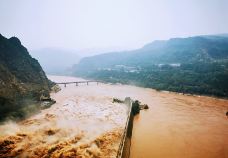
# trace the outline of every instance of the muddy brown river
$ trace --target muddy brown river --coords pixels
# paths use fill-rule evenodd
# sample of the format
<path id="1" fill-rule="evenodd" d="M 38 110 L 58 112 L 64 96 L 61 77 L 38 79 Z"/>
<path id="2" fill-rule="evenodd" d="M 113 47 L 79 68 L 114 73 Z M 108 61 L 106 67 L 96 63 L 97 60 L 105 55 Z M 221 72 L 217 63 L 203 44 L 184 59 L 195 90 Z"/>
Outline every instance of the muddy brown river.
<path id="1" fill-rule="evenodd" d="M 103 84 L 95 85 L 88 85 L 90 86 L 82 85 L 77 87 L 74 85 L 68 86 L 58 93 L 52 96 L 57 100 L 57 104 L 37 115 L 19 124 L 9 123 L 0 128 L 2 137 L 5 135 L 11 135 L 12 139 L 19 132 L 16 138 L 19 139 L 26 137 L 26 141 L 21 142 L 19 148 L 13 152 L 20 152 L 23 145 L 29 149 L 24 153 L 27 155 L 37 151 L 37 154 L 44 152 L 57 152 L 51 157 L 60 156 L 58 150 L 66 151 L 67 156 L 75 152 L 78 152 L 85 157 L 114 157 L 120 140 L 121 134 L 126 118 L 126 108 L 118 104 L 111 104 L 112 97 L 123 99 L 126 97 L 137 99 L 143 103 L 149 105 L 149 109 L 143 111 L 135 117 L 133 131 L 130 158 L 228 158 L 228 119 L 225 114 L 228 110 L 228 100 L 218 99 L 209 97 L 191 96 L 167 92 L 159 92 L 151 89 L 135 87 L 136 86 Z M 55 81 L 73 81 L 78 79 L 70 77 L 52 76 L 48 76 Z M 106 142 L 99 146 L 96 142 Z M 65 121 L 59 122 L 55 122 L 60 118 Z M 29 132 L 33 134 L 33 137 L 29 137 Z M 32 140 L 40 145 L 32 144 Z M 34 130 L 28 132 L 26 128 Z M 45 145 L 49 146 L 47 150 Z"/>
<path id="2" fill-rule="evenodd" d="M 148 89 L 139 89 L 137 98 L 143 102 L 148 104 L 150 108 L 148 111 L 144 111 L 134 119 L 134 123 L 132 143 L 131 154 L 131 158 L 228 158 L 228 119 L 225 114 L 228 110 L 228 100 L 217 99 L 208 97 L 189 96 L 172 93 L 162 92 L 158 92 Z"/>

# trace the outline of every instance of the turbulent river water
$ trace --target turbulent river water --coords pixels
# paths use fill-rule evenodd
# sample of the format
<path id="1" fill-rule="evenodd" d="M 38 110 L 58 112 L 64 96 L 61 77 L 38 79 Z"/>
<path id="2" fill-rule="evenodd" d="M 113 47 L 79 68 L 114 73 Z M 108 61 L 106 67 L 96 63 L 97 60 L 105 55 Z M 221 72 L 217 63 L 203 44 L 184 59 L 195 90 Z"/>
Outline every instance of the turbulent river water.
<path id="1" fill-rule="evenodd" d="M 56 100 L 56 104 L 25 120 L 20 122 L 7 122 L 0 126 L 0 157 L 18 157 L 22 158 L 27 157 L 37 158 L 46 157 L 56 158 L 59 157 L 86 158 L 101 157 L 114 158 L 116 157 L 124 127 L 127 119 L 127 113 L 129 109 L 125 104 L 116 103 L 112 103 L 113 98 L 108 93 L 111 89 L 107 91 L 106 85 L 91 84 L 88 86 L 81 84 L 78 86 L 71 84 L 66 87 L 62 86 L 62 90 L 57 93 L 51 94 L 51 97 Z M 49 76 L 50 79 L 57 82 L 65 82 L 83 80 L 78 78 L 55 76 Z"/>
<path id="2" fill-rule="evenodd" d="M 74 85 L 64 88 L 58 93 L 53 95 L 53 98 L 57 100 L 57 104 L 37 115 L 19 124 L 9 123 L 0 127 L 1 133 L 7 134 L 11 136 L 8 143 L 13 139 L 17 139 L 20 145 L 14 152 L 22 152 L 21 147 L 28 148 L 24 154 L 31 154 L 32 151 L 36 151 L 38 156 L 41 152 L 46 152 L 53 156 L 60 156 L 61 152 L 68 151 L 64 154 L 72 155 L 76 153 L 89 157 L 114 157 L 118 148 L 119 143 L 124 124 L 126 120 L 126 107 L 120 104 L 113 104 L 111 101 L 113 97 L 123 99 L 128 96 L 149 105 L 149 109 L 144 111 L 135 117 L 133 131 L 130 158 L 228 158 L 228 119 L 225 114 L 228 110 L 228 100 L 218 99 L 209 97 L 191 96 L 167 92 L 160 92 L 150 89 L 124 85 L 98 84 L 100 85 L 82 85 L 77 87 Z M 54 76 L 49 77 L 55 81 L 74 81 L 78 78 Z M 28 140 L 20 142 L 21 139 Z M 33 137 L 28 133 L 33 133 Z"/>

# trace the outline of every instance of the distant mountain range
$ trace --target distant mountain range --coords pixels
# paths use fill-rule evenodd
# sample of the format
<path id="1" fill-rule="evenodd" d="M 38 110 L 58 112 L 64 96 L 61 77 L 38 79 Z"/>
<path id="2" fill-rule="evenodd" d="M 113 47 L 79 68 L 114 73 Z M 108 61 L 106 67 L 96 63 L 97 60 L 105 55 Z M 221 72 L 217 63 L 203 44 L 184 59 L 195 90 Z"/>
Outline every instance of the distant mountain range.
<path id="1" fill-rule="evenodd" d="M 108 50 L 116 50 L 118 49 L 114 47 L 106 48 L 100 49 L 102 48 L 94 48 L 78 50 L 70 50 L 62 48 L 51 47 L 49 48 L 44 48 L 30 51 L 31 56 L 37 59 L 46 73 L 48 74 L 59 75 L 70 75 L 72 72 L 72 66 L 78 63 L 82 58 L 99 54 Z"/>
<path id="2" fill-rule="evenodd" d="M 0 33 L 0 121 L 8 116 L 13 117 L 23 117 L 26 111 L 32 110 L 32 104 L 40 99 L 41 95 L 49 97 L 49 93 L 51 85 L 51 82 L 47 78 L 38 61 L 30 56 L 27 50 L 21 43 L 19 39 L 15 37 L 12 37 L 8 39 L 4 37 Z"/>
<path id="3" fill-rule="evenodd" d="M 119 82 L 129 84 L 135 84 L 139 86 L 154 88 L 160 90 L 167 90 L 188 93 L 194 93 L 227 97 L 228 95 L 228 34 L 222 34 L 218 35 L 212 35 L 198 36 L 186 38 L 173 38 L 165 41 L 154 41 L 137 50 L 121 52 L 114 52 L 98 55 L 91 57 L 83 58 L 78 64 L 74 66 L 74 75 L 83 77 L 92 78 L 103 80 L 110 82 Z"/>
<path id="4" fill-rule="evenodd" d="M 79 55 L 75 54 L 75 51 L 71 50 L 67 50 L 58 48 L 42 48 L 44 49 L 34 50 L 33 50 L 30 52 L 32 56 L 36 58 L 39 62 L 44 70 L 47 74 L 52 74 L 65 75 L 69 73 L 70 69 L 73 65 L 78 63 L 81 58 Z"/>

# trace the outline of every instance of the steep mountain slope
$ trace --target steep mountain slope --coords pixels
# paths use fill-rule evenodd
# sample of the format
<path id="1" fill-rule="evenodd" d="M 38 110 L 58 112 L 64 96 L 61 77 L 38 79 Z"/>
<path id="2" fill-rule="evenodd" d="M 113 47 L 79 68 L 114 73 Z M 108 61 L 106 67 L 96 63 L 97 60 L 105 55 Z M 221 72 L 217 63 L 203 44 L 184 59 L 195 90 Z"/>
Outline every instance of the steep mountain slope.
<path id="1" fill-rule="evenodd" d="M 228 58 L 228 37 L 218 36 L 196 36 L 198 37 L 180 38 L 174 38 L 167 41 L 155 41 L 151 43 L 146 45 L 142 48 L 137 50 L 125 52 L 112 53 L 108 53 L 86 58 L 83 58 L 80 62 L 76 67 L 84 66 L 89 67 L 97 68 L 115 66 L 113 65 L 121 64 L 134 66 L 141 65 L 145 65 L 167 63 L 180 63 L 204 61 L 208 61 L 212 60 Z"/>
<path id="2" fill-rule="evenodd" d="M 175 38 L 165 41 L 155 41 L 146 45 L 140 49 L 126 52 L 108 53 L 82 59 L 79 64 L 74 66 L 74 75 L 85 77 L 99 79 L 111 82 L 118 82 L 130 84 L 135 84 L 141 86 L 155 88 L 159 90 L 168 90 L 189 93 L 205 94 L 228 97 L 228 85 L 225 80 L 228 80 L 228 37 L 225 35 L 214 35 L 206 36 L 200 36 L 185 38 Z"/>
<path id="3" fill-rule="evenodd" d="M 49 97 L 50 83 L 41 67 L 36 59 L 32 58 L 25 47 L 21 45 L 21 43 L 19 39 L 15 37 L 8 39 L 0 35 L 0 113 L 1 111 L 0 119 L 5 118 L 9 114 L 16 115 L 20 115 L 14 112 L 20 109 L 20 108 L 40 99 L 41 95 Z"/>

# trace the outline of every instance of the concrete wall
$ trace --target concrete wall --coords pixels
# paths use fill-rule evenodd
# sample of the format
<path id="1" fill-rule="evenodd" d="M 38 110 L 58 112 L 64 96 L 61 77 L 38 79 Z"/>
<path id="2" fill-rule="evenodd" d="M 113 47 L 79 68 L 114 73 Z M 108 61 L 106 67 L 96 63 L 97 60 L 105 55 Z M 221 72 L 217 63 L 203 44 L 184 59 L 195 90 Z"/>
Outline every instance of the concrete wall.
<path id="1" fill-rule="evenodd" d="M 128 116 L 125 127 L 124 132 L 122 136 L 121 142 L 119 148 L 117 155 L 117 158 L 129 158 L 130 156 L 131 139 L 132 136 L 133 122 L 134 117 L 132 109 L 132 100 L 128 97 L 129 98 L 125 98 L 125 105 L 126 103 L 129 107 L 129 111 Z"/>

